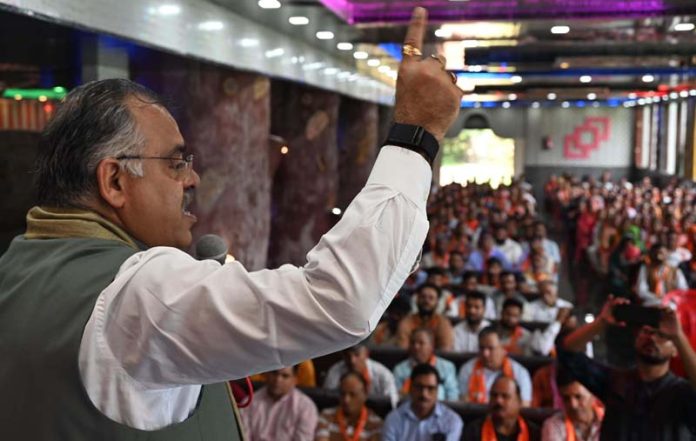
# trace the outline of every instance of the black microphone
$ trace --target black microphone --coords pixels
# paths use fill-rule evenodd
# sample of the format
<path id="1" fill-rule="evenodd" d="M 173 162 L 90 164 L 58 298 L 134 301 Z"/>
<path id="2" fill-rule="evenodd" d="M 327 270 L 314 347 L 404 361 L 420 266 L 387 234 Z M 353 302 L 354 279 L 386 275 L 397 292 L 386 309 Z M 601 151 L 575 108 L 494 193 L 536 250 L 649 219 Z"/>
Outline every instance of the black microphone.
<path id="1" fill-rule="evenodd" d="M 228 245 L 225 239 L 220 236 L 213 234 L 208 234 L 201 237 L 197 242 L 195 248 L 195 258 L 198 260 L 214 260 L 222 264 L 224 264 L 226 260 L 228 251 Z"/>

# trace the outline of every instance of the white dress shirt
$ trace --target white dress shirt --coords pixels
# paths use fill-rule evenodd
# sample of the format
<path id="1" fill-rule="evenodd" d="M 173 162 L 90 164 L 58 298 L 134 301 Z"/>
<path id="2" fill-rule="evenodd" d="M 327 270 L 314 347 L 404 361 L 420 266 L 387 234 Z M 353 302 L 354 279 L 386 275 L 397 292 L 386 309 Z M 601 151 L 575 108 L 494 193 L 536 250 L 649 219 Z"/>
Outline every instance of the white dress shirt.
<path id="1" fill-rule="evenodd" d="M 541 298 L 528 303 L 523 313 L 523 321 L 533 321 L 550 323 L 556 321 L 559 309 L 564 308 L 573 308 L 573 304 L 566 300 L 558 298 L 555 304 L 551 306 L 547 305 Z"/>
<path id="2" fill-rule="evenodd" d="M 490 321 L 483 319 L 477 330 L 471 330 L 468 322 L 464 320 L 457 324 L 454 328 L 454 343 L 453 350 L 457 352 L 474 353 L 478 352 L 479 348 L 478 335 L 481 330 L 490 325 Z"/>
<path id="3" fill-rule="evenodd" d="M 212 261 L 197 261 L 182 251 L 167 247 L 156 247 L 136 254 L 123 263 L 114 280 L 99 296 L 82 338 L 79 356 L 81 376 L 87 392 L 95 406 L 110 419 L 134 428 L 152 430 L 185 420 L 195 408 L 202 385 L 219 382 L 293 365 L 309 358 L 348 347 L 368 337 L 414 265 L 424 242 L 428 228 L 425 207 L 431 180 L 431 169 L 419 154 L 403 148 L 388 146 L 381 149 L 366 186 L 349 206 L 342 218 L 307 255 L 308 263 L 302 268 L 286 265 L 277 269 L 248 272 L 237 262 L 221 265 Z"/>

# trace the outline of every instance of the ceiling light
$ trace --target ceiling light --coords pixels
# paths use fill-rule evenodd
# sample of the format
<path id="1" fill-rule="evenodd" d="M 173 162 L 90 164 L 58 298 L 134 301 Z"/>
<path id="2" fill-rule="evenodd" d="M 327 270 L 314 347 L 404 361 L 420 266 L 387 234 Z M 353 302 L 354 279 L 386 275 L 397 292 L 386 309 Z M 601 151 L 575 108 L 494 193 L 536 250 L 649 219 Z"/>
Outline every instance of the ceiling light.
<path id="1" fill-rule="evenodd" d="M 522 82 L 522 77 L 518 75 L 515 75 L 510 78 L 510 81 L 514 83 L 518 83 Z"/>
<path id="2" fill-rule="evenodd" d="M 580 75 L 579 81 L 582 83 L 589 83 L 592 81 L 592 77 L 589 75 L 582 75 L 581 77 Z"/>
<path id="3" fill-rule="evenodd" d="M 557 94 L 552 92 L 550 93 L 548 93 L 547 98 L 549 100 L 555 100 L 557 98 Z"/>
<path id="4" fill-rule="evenodd" d="M 570 103 L 566 101 L 565 100 L 562 104 L 563 109 L 564 108 L 568 108 L 570 107 Z"/>
<path id="5" fill-rule="evenodd" d="M 321 62 L 315 62 L 306 64 L 302 67 L 304 71 L 305 70 L 314 70 L 319 69 L 325 66 L 325 63 Z"/>
<path id="6" fill-rule="evenodd" d="M 274 48 L 276 49 L 269 50 L 265 52 L 265 57 L 268 58 L 273 58 L 281 56 L 285 53 L 283 48 Z"/>
<path id="7" fill-rule="evenodd" d="M 370 59 L 367 61 L 367 65 L 371 67 L 376 67 L 380 65 L 381 63 L 379 59 Z"/>
<path id="8" fill-rule="evenodd" d="M 669 96 L 665 95 L 664 95 L 661 97 L 662 101 L 667 101 L 669 98 Z"/>
<path id="9" fill-rule="evenodd" d="M 340 70 L 340 69 L 332 67 L 330 67 L 325 69 L 324 69 L 323 73 L 326 75 L 333 75 L 337 74 Z"/>
<path id="10" fill-rule="evenodd" d="M 682 90 L 679 94 L 679 96 L 683 98 L 687 98 L 689 96 L 689 92 L 686 90 Z"/>
<path id="11" fill-rule="evenodd" d="M 508 109 L 506 108 L 510 108 L 511 105 L 510 102 L 506 102 L 508 101 L 504 102 L 503 101 L 502 107 Z"/>
<path id="12" fill-rule="evenodd" d="M 669 95 L 670 100 L 671 99 L 675 99 L 679 98 L 679 93 L 675 92 L 671 92 Z"/>
<path id="13" fill-rule="evenodd" d="M 383 65 L 379 67 L 378 71 L 382 73 L 386 73 L 390 71 L 391 69 L 390 67 L 386 65 Z"/>
<path id="14" fill-rule="evenodd" d="M 587 99 L 590 100 L 595 100 L 597 98 L 597 94 L 595 93 L 590 93 L 587 95 Z"/>
<path id="15" fill-rule="evenodd" d="M 197 28 L 200 30 L 205 31 L 216 31 L 221 30 L 224 28 L 224 24 L 220 21 L 206 21 L 198 24 Z"/>
<path id="16" fill-rule="evenodd" d="M 696 89 L 693 89 L 689 91 L 689 95 L 692 96 L 696 96 Z"/>
<path id="17" fill-rule="evenodd" d="M 318 31 L 316 34 L 316 38 L 322 40 L 330 40 L 334 38 L 334 36 L 333 32 L 329 31 Z"/>
<path id="18" fill-rule="evenodd" d="M 467 67 L 467 70 L 470 72 L 481 72 L 483 69 L 483 67 L 479 65 L 471 65 Z"/>
<path id="19" fill-rule="evenodd" d="M 247 38 L 243 38 L 239 41 L 239 45 L 243 47 L 254 47 L 258 46 L 259 42 L 257 39 Z"/>
<path id="20" fill-rule="evenodd" d="M 337 215 L 335 216 L 341 215 L 342 211 L 340 208 L 336 207 L 335 206 L 332 210 L 332 214 Z"/>
<path id="21" fill-rule="evenodd" d="M 362 60 L 367 59 L 369 56 L 370 55 L 366 52 L 362 51 L 355 51 L 353 55 L 355 59 Z"/>
<path id="22" fill-rule="evenodd" d="M 352 50 L 353 48 L 353 44 L 349 42 L 339 42 L 337 45 L 337 49 L 340 50 L 345 51 Z"/>
<path id="23" fill-rule="evenodd" d="M 181 10 L 180 6 L 173 4 L 165 4 L 150 10 L 159 15 L 166 16 L 171 16 L 180 14 Z"/>
<path id="24" fill-rule="evenodd" d="M 443 38 L 451 38 L 452 36 L 452 30 L 447 29 L 439 28 L 434 33 L 436 37 Z"/>
<path id="25" fill-rule="evenodd" d="M 695 29 L 696 25 L 693 24 L 695 23 L 680 23 L 674 26 L 674 30 L 682 32 L 687 31 L 691 31 Z"/>
<path id="26" fill-rule="evenodd" d="M 570 31 L 570 27 L 565 25 L 556 25 L 558 26 L 553 26 L 550 30 L 552 34 L 566 34 Z"/>
<path id="27" fill-rule="evenodd" d="M 308 18 L 304 16 L 293 16 L 288 19 L 289 23 L 293 25 L 300 26 L 309 24 L 309 18 Z"/>
<path id="28" fill-rule="evenodd" d="M 638 99 L 638 101 L 637 101 L 639 105 L 644 105 L 646 103 L 645 99 L 641 98 L 642 99 Z"/>
<path id="29" fill-rule="evenodd" d="M 258 2 L 258 6 L 264 9 L 277 9 L 281 7 L 281 3 L 277 0 L 259 0 Z"/>
<path id="30" fill-rule="evenodd" d="M 511 101 L 517 100 L 518 96 L 516 95 L 518 94 L 512 93 L 508 95 L 508 99 Z"/>
<path id="31" fill-rule="evenodd" d="M 560 68 L 563 69 L 568 69 L 569 67 L 569 63 L 567 62 L 564 62 L 560 63 Z"/>
<path id="32" fill-rule="evenodd" d="M 47 101 L 47 97 L 44 95 L 42 95 L 38 97 L 38 101 L 42 102 L 46 102 Z"/>
<path id="33" fill-rule="evenodd" d="M 535 109 L 540 107 L 540 103 L 535 101 L 535 102 L 532 103 L 532 108 L 536 108 Z"/>
<path id="34" fill-rule="evenodd" d="M 645 74 L 647 75 L 643 75 L 642 80 L 643 82 L 648 83 L 655 81 L 655 77 L 654 76 L 650 74 Z"/>
<path id="35" fill-rule="evenodd" d="M 280 153 L 284 155 L 288 153 L 289 151 L 289 150 L 288 146 L 285 146 L 285 145 L 281 147 L 280 152 Z"/>
<path id="36" fill-rule="evenodd" d="M 630 93 L 628 96 L 629 99 L 635 99 L 637 98 L 637 94 L 635 93 Z"/>

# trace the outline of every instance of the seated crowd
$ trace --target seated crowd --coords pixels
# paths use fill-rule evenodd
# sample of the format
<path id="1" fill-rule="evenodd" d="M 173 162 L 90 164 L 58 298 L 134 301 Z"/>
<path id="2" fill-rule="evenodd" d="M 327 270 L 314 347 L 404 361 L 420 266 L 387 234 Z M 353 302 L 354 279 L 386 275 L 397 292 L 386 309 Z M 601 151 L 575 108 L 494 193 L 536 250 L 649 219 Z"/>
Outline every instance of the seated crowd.
<path id="1" fill-rule="evenodd" d="M 559 296 L 559 275 L 566 253 L 548 236 L 529 186 L 519 182 L 493 189 L 487 185 L 449 185 L 432 194 L 427 208 L 431 226 L 419 268 L 409 277 L 369 339 L 343 351 L 254 378 L 265 382 L 247 408 L 239 409 L 248 440 L 449 440 L 545 440 L 696 440 L 696 358 L 673 311 L 664 309 L 658 327 L 641 327 L 634 340 L 637 367 L 627 371 L 604 366 L 593 360 L 592 341 L 609 326 L 618 324 L 613 314 L 614 307 L 628 300 L 610 297 L 594 321 L 579 327 L 571 302 Z M 558 195 L 577 192 L 574 180 L 556 179 L 544 189 L 550 200 L 547 210 L 558 216 L 568 216 L 567 200 Z M 670 280 L 649 267 L 643 271 L 650 294 L 656 298 L 674 288 L 668 284 L 663 292 L 651 285 L 657 276 L 664 285 Z M 670 359 L 679 354 L 691 382 L 670 373 Z M 660 260 L 671 266 L 674 250 L 666 248 L 650 255 L 649 266 Z M 676 288 L 685 276 L 673 270 Z M 580 244 L 577 230 L 572 236 L 576 251 Z M 301 369 L 316 377 L 310 380 L 300 376 Z M 638 284 L 635 297 L 647 300 Z M 607 274 L 614 258 L 609 256 Z M 599 191 L 606 198 L 614 193 Z M 581 252 L 587 253 L 592 241 Z"/>

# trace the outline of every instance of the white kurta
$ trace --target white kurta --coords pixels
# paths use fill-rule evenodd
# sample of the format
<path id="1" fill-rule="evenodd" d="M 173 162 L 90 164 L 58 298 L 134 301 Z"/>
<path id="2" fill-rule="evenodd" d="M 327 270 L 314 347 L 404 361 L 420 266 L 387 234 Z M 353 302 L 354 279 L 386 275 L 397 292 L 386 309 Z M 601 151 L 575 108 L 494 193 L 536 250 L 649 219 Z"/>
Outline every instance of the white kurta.
<path id="1" fill-rule="evenodd" d="M 185 420 L 195 407 L 201 386 L 292 365 L 306 359 L 343 349 L 364 339 L 373 331 L 384 311 L 407 277 L 421 250 L 428 228 L 425 208 L 431 181 L 431 169 L 419 154 L 399 147 L 384 147 L 380 152 L 366 186 L 346 210 L 342 218 L 307 255 L 308 263 L 302 268 L 286 265 L 274 270 L 263 270 L 249 273 L 238 263 L 220 265 L 212 261 L 197 261 L 182 251 L 167 247 L 157 247 L 135 254 L 124 263 L 113 281 L 99 296 L 82 338 L 79 359 L 82 378 L 89 396 L 98 409 L 111 419 L 135 428 L 152 430 Z"/>

